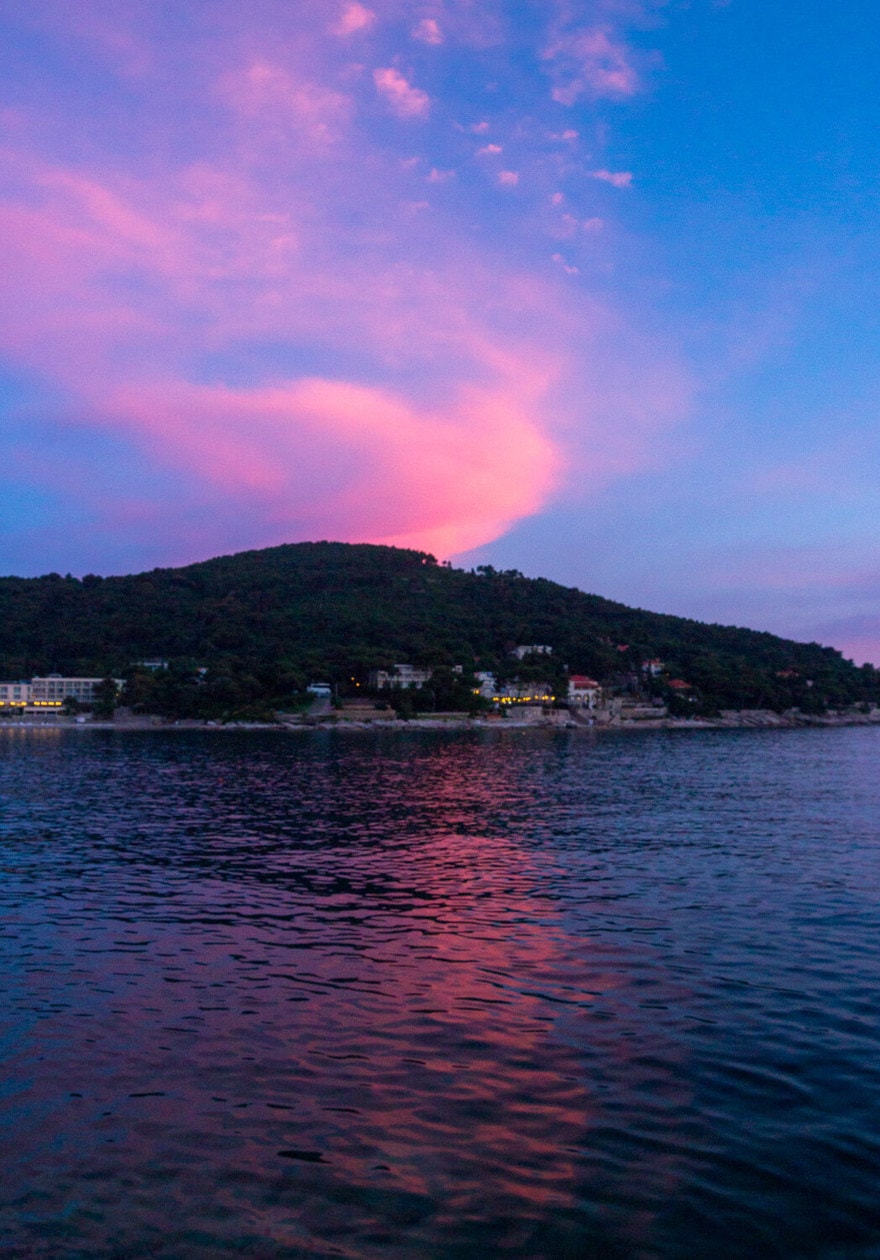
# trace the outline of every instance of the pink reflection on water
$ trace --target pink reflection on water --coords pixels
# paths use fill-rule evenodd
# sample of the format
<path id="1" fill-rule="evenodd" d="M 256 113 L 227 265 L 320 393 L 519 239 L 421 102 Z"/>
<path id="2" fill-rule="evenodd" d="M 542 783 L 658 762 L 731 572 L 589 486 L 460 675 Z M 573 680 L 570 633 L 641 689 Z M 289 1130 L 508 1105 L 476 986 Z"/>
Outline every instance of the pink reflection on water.
<path id="1" fill-rule="evenodd" d="M 157 767 L 151 774 L 172 832 L 155 840 L 156 857 L 110 886 L 90 880 L 67 898 L 62 915 L 38 928 L 29 981 L 32 999 L 45 1013 L 36 1043 L 22 1043 L 19 1065 L 28 1115 L 20 1167 L 32 1185 L 60 1207 L 81 1181 L 129 1183 L 107 1212 L 123 1248 L 141 1240 L 135 1231 L 184 1203 L 192 1228 L 215 1229 L 224 1212 L 249 1219 L 258 1236 L 277 1245 L 312 1246 L 334 1235 L 356 1240 L 381 1227 L 427 1249 L 480 1224 L 499 1246 L 526 1246 L 552 1223 L 580 1210 L 593 1130 L 609 1124 L 607 1084 L 665 1093 L 670 1110 L 681 1109 L 688 1096 L 631 985 L 632 952 L 586 934 L 559 906 L 569 870 L 533 837 L 542 802 L 513 748 L 494 758 L 465 745 L 422 757 L 341 759 L 346 805 L 317 807 L 344 795 L 328 760 L 308 787 L 294 791 L 308 820 L 298 840 L 274 838 L 269 815 L 281 787 L 256 768 L 229 775 L 222 763 Z M 645 1204 L 647 1184 L 657 1200 L 676 1183 L 677 1158 L 646 1143 L 617 1153 L 617 1174 L 628 1165 L 641 1186 L 642 1208 L 626 1220 L 627 1238 L 647 1237 L 655 1214 Z M 52 1069 L 32 1068 L 37 1044 Z M 168 1208 L 156 1204 L 155 1186 L 161 1184 Z"/>

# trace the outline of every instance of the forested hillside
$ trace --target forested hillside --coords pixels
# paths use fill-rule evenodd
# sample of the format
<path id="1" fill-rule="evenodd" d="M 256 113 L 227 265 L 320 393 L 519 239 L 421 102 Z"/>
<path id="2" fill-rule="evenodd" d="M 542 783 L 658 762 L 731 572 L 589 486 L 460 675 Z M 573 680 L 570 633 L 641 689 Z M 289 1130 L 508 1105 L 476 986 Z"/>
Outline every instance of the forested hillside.
<path id="1" fill-rule="evenodd" d="M 130 696 L 145 703 L 165 686 L 165 708 L 195 707 L 204 712 L 250 704 L 279 705 L 311 679 L 329 680 L 344 689 L 366 683 L 369 670 L 403 662 L 430 666 L 493 670 L 501 677 L 530 670 L 560 686 L 566 670 L 625 685 L 649 657 L 664 661 L 664 674 L 650 685 L 661 692 L 673 677 L 691 684 L 694 705 L 704 712 L 723 707 L 801 707 L 808 710 L 880 699 L 880 672 L 845 661 L 835 649 L 783 640 L 773 635 L 641 611 L 544 580 L 485 568 L 469 572 L 442 565 L 424 553 L 377 546 L 322 542 L 295 544 L 223 557 L 177 569 L 158 569 L 134 576 L 0 578 L 0 678 L 11 679 L 52 672 L 131 677 Z M 553 657 L 520 665 L 509 653 L 517 644 L 548 644 Z M 161 680 L 135 668 L 137 662 L 154 657 L 169 660 Z"/>

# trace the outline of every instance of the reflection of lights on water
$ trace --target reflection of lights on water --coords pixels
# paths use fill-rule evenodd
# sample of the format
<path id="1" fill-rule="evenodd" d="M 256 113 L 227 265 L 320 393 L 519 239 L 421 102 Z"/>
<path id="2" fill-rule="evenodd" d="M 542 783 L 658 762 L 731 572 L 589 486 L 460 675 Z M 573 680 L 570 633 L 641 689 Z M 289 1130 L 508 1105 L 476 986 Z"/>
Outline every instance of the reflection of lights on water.
<path id="1" fill-rule="evenodd" d="M 52 722 L 38 722 L 30 723 L 17 721 L 13 723 L 0 725 L 0 731 L 14 733 L 20 736 L 27 735 L 36 735 L 44 738 L 50 736 L 58 738 L 66 728 Z"/>

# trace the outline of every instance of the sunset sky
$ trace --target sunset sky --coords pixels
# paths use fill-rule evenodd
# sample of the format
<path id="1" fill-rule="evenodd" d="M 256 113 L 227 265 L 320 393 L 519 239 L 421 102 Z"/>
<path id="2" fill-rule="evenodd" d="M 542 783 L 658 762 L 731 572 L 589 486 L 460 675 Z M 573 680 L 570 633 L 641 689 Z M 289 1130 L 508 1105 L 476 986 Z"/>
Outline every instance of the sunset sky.
<path id="1" fill-rule="evenodd" d="M 854 2 L 748 0 L 0 0 L 0 573 L 125 573 L 285 542 L 322 538 L 416 546 L 459 564 L 515 568 L 650 609 L 818 640 L 880 665 L 880 423 L 877 18 Z"/>

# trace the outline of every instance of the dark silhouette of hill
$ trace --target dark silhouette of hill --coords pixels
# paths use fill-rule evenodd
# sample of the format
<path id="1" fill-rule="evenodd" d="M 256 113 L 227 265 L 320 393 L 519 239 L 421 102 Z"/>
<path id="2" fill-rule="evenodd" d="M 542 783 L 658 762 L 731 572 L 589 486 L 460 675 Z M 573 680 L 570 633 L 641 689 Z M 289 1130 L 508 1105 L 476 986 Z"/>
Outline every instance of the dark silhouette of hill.
<path id="1" fill-rule="evenodd" d="M 716 625 L 639 610 L 545 580 L 485 567 L 469 572 L 442 565 L 426 553 L 371 545 L 320 542 L 294 544 L 226 556 L 176 569 L 157 569 L 132 576 L 0 578 L 0 678 L 24 678 L 49 672 L 94 675 L 131 673 L 135 662 L 159 656 L 171 664 L 163 679 L 134 678 L 132 694 L 146 702 L 163 685 L 187 694 L 170 708 L 231 709 L 249 703 L 273 706 L 315 677 L 346 687 L 366 683 L 368 670 L 402 661 L 430 666 L 442 672 L 452 666 L 545 676 L 559 684 L 566 669 L 624 685 L 647 658 L 663 660 L 666 673 L 650 687 L 661 691 L 673 677 L 688 682 L 699 709 L 800 706 L 808 710 L 880 699 L 880 674 L 871 667 L 857 668 L 833 648 L 791 641 L 753 630 Z M 553 657 L 518 664 L 509 654 L 517 644 L 548 644 Z M 208 670 L 197 685 L 192 679 L 195 666 Z"/>

